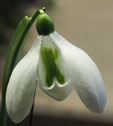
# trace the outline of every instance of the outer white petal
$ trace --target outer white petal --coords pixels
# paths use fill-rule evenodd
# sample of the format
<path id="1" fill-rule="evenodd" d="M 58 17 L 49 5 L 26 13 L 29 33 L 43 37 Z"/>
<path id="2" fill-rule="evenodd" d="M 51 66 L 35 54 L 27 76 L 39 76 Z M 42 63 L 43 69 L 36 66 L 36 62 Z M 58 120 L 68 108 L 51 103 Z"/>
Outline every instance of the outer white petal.
<path id="1" fill-rule="evenodd" d="M 102 77 L 97 67 L 90 57 L 82 50 L 81 49 L 76 47 L 70 43 L 58 34 L 59 33 L 53 32 L 55 33 L 51 34 L 51 37 L 60 49 L 62 52 L 63 57 L 68 68 L 70 72 L 71 78 L 73 82 L 73 84 L 81 99 L 88 109 L 95 112 L 102 112 L 105 106 L 106 100 L 106 95 L 105 91 L 104 84 Z"/>
<path id="2" fill-rule="evenodd" d="M 29 113 L 33 103 L 34 98 L 34 94 L 36 86 L 37 69 L 39 56 L 40 42 L 40 37 L 37 37 L 33 45 L 27 54 L 17 65 L 14 69 L 10 78 L 6 94 L 6 105 L 7 111 L 9 116 L 13 122 L 18 123 L 22 121 L 28 114 Z"/>
<path id="3" fill-rule="evenodd" d="M 59 101 L 64 100 L 70 93 L 72 89 L 71 79 L 69 78 L 69 74 L 67 68 L 66 70 L 66 66 L 60 50 L 59 49 L 51 38 L 50 36 L 44 36 L 43 35 L 42 40 L 41 48 L 45 47 L 55 50 L 53 49 L 57 49 L 58 53 L 58 57 L 55 62 L 56 62 L 57 65 L 60 71 L 64 76 L 65 77 L 65 81 L 64 84 L 60 84 L 56 78 L 55 77 L 52 84 L 49 88 L 47 85 L 46 80 L 46 70 L 43 62 L 41 56 L 41 52 L 40 54 L 38 69 L 38 73 L 39 85 L 42 90 L 50 96 L 55 99 Z M 41 49 L 39 50 L 41 51 Z"/>

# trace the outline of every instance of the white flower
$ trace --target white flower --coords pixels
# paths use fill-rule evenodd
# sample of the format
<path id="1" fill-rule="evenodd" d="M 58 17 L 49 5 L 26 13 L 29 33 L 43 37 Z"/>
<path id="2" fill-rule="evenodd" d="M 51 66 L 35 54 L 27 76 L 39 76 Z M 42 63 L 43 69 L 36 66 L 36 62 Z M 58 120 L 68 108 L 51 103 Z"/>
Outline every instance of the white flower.
<path id="1" fill-rule="evenodd" d="M 102 112 L 105 106 L 106 100 L 106 96 L 105 92 L 104 83 L 100 73 L 97 67 L 90 57 L 82 50 L 79 48 L 73 45 L 66 40 L 61 36 L 57 33 L 55 32 L 47 36 L 43 36 L 41 35 L 36 38 L 34 43 L 33 45 L 27 54 L 17 65 L 14 69 L 10 78 L 7 90 L 6 97 L 6 106 L 8 114 L 12 120 L 16 123 L 20 122 L 27 116 L 31 109 L 34 99 L 34 94 L 36 86 L 36 80 L 38 80 L 38 83 L 41 89 L 46 93 L 52 97 L 59 101 L 64 100 L 70 93 L 73 86 L 76 90 L 81 99 L 88 109 L 94 112 L 98 112 L 98 113 Z"/>

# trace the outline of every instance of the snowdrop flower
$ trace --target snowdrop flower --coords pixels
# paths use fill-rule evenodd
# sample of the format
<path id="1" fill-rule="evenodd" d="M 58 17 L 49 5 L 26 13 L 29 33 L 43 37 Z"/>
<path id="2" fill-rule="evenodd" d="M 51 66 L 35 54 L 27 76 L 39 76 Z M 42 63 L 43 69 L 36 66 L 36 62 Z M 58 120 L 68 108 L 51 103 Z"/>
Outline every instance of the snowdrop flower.
<path id="1" fill-rule="evenodd" d="M 16 66 L 13 71 L 8 84 L 6 96 L 6 106 L 8 114 L 12 121 L 16 123 L 18 123 L 22 121 L 29 113 L 31 109 L 34 99 L 34 94 L 36 86 L 36 79 L 38 82 L 38 84 L 41 89 L 50 96 L 55 99 L 59 101 L 61 101 L 65 99 L 70 93 L 73 87 L 76 90 L 82 101 L 89 110 L 94 112 L 101 113 L 103 110 L 105 106 L 106 101 L 106 97 L 103 79 L 97 67 L 93 61 L 84 51 L 77 47 L 73 45 L 56 32 L 54 30 L 54 25 L 52 21 L 48 16 L 46 13 L 42 12 L 38 17 L 37 22 L 37 30 L 39 34 L 39 36 L 35 39 L 34 43 L 26 55 Z"/>

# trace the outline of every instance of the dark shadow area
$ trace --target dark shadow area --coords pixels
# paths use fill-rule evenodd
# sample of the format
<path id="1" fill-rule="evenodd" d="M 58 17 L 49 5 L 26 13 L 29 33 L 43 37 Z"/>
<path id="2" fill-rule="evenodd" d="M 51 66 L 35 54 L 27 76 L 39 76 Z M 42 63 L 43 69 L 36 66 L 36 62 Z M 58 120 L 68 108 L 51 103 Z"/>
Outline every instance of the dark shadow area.
<path id="1" fill-rule="evenodd" d="M 48 7 L 52 6 L 53 2 L 52 0 L 40 0 L 42 1 L 38 0 L 0 0 L 0 45 L 7 45 L 10 41 L 10 35 L 11 37 L 14 30 L 19 22 L 23 17 L 23 16 L 28 15 L 29 15 L 26 11 L 33 7 L 36 7 L 38 9 L 43 6 L 50 6 Z"/>
<path id="2" fill-rule="evenodd" d="M 62 117 L 64 118 L 60 117 L 57 117 L 48 115 L 44 115 L 38 114 L 40 115 L 35 115 L 33 118 L 33 125 L 31 126 L 46 126 L 44 125 L 49 126 L 111 126 L 113 125 L 112 123 L 104 122 L 97 122 L 92 120 L 92 121 L 85 120 L 81 118 L 82 119 L 77 119 L 73 118 L 75 119 L 71 118 L 68 118 L 68 114 L 67 117 Z M 28 118 L 21 123 L 16 125 L 10 122 L 9 120 L 8 125 L 9 126 L 29 126 L 28 123 Z"/>

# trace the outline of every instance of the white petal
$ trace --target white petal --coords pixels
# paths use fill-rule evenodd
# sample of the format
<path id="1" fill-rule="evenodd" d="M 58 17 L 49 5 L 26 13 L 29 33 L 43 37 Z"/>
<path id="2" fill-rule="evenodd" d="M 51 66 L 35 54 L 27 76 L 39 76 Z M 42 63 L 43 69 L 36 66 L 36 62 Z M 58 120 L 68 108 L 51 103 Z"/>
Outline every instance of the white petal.
<path id="1" fill-rule="evenodd" d="M 40 42 L 40 37 L 37 37 L 33 45 L 27 54 L 17 65 L 14 69 L 10 78 L 6 94 L 6 106 L 8 114 L 12 121 L 15 121 L 13 122 L 18 123 L 22 121 L 28 114 L 29 113 L 33 103 L 34 98 L 34 94 L 36 86 L 37 69 L 39 56 Z"/>
<path id="2" fill-rule="evenodd" d="M 40 51 L 40 55 L 38 69 L 38 73 L 39 85 L 42 90 L 50 96 L 55 99 L 59 101 L 64 100 L 70 93 L 72 89 L 71 80 L 69 77 L 68 73 L 68 69 L 67 71 L 66 66 L 62 57 L 61 53 L 59 49 L 49 36 L 43 36 L 42 38 L 42 42 Z M 58 81 L 58 79 L 55 74 L 57 73 L 56 70 L 56 67 L 59 69 L 60 72 L 63 76 L 64 82 L 62 83 Z M 48 78 L 51 78 L 52 80 L 51 84 L 49 85 L 48 86 L 49 81 L 48 83 Z M 46 59 L 43 62 L 43 55 Z M 49 64 L 49 66 L 48 67 L 45 63 Z M 52 51 L 50 52 L 49 53 L 48 55 L 48 50 L 49 51 Z M 45 53 L 45 49 L 47 50 Z M 55 63 L 55 65 L 53 64 Z M 48 72 L 49 70 L 49 74 Z M 54 78 L 53 76 L 54 75 Z M 57 65 L 55 66 L 57 67 L 54 66 Z"/>
<path id="3" fill-rule="evenodd" d="M 59 81 L 54 81 L 54 82 L 51 87 L 47 87 L 40 84 L 41 85 L 39 85 L 42 90 L 50 96 L 55 99 L 59 101 L 61 101 L 65 99 L 70 93 L 72 89 L 72 86 L 70 82 L 71 82 L 71 79 L 70 79 L 62 85 L 57 82 Z"/>
<path id="4" fill-rule="evenodd" d="M 106 95 L 105 91 L 104 84 L 102 77 L 97 67 L 90 57 L 82 50 L 81 49 L 76 47 L 70 43 L 58 34 L 59 33 L 53 32 L 55 33 L 51 34 L 51 38 L 55 41 L 57 45 L 60 49 L 62 52 L 63 57 L 67 66 L 69 71 L 70 71 L 71 78 L 73 82 L 73 84 L 81 99 L 88 109 L 95 112 L 102 112 L 105 106 L 106 100 Z"/>

